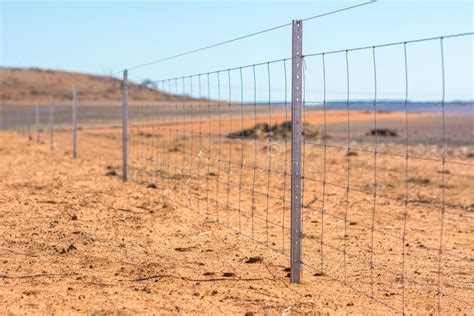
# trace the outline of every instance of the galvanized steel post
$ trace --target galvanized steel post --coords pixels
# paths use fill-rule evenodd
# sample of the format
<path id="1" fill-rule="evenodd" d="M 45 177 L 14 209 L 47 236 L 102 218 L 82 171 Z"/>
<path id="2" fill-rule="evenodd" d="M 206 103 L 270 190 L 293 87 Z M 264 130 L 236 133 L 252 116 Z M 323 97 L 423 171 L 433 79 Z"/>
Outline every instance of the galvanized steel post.
<path id="1" fill-rule="evenodd" d="M 36 136 L 36 140 L 39 144 L 40 141 L 39 128 L 40 121 L 39 110 L 39 106 L 37 103 L 35 106 L 35 122 Z"/>
<path id="2" fill-rule="evenodd" d="M 19 109 L 17 108 L 15 112 L 15 125 L 14 123 L 15 130 L 17 133 L 21 133 L 21 126 Z"/>
<path id="3" fill-rule="evenodd" d="M 28 109 L 28 111 L 25 111 L 26 121 L 27 132 L 28 140 L 32 140 L 31 129 L 31 113 Z"/>
<path id="4" fill-rule="evenodd" d="M 5 129 L 5 125 L 4 114 L 3 103 L 1 97 L 0 98 L 0 130 Z"/>
<path id="5" fill-rule="evenodd" d="M 301 271 L 301 263 L 302 215 L 302 203 L 301 199 L 302 195 L 301 156 L 302 130 L 302 70 L 303 66 L 302 47 L 302 20 L 293 20 L 292 27 L 292 118 L 291 177 L 291 245 L 290 250 L 291 283 L 299 283 Z"/>
<path id="6" fill-rule="evenodd" d="M 77 155 L 77 101 L 76 88 L 75 84 L 73 84 L 72 91 L 72 148 L 73 146 L 72 151 L 73 159 L 76 159 Z"/>
<path id="7" fill-rule="evenodd" d="M 122 177 L 123 181 L 127 181 L 128 177 L 127 176 L 127 151 L 128 129 L 128 70 L 124 70 L 123 74 L 122 89 L 122 147 Z"/>
<path id="8" fill-rule="evenodd" d="M 50 142 L 50 150 L 52 151 L 54 148 L 54 116 L 53 111 L 52 100 L 50 96 L 49 98 L 49 124 Z"/>

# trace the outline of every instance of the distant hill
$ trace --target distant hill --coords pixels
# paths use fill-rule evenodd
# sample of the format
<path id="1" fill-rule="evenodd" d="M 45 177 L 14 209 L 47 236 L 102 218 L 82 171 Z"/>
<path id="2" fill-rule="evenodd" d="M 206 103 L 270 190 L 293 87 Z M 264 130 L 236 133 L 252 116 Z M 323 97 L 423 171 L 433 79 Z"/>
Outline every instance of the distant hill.
<path id="1" fill-rule="evenodd" d="M 34 68 L 8 68 L 0 67 L 0 96 L 4 104 L 46 104 L 50 95 L 55 104 L 62 103 L 70 103 L 73 82 L 76 84 L 78 99 L 81 104 L 108 104 L 121 102 L 121 81 L 117 79 L 109 77 L 61 71 L 46 70 Z M 157 103 L 176 100 L 176 96 L 167 94 L 129 81 L 129 100 L 135 102 L 150 102 Z M 184 97 L 178 97 L 180 100 Z"/>

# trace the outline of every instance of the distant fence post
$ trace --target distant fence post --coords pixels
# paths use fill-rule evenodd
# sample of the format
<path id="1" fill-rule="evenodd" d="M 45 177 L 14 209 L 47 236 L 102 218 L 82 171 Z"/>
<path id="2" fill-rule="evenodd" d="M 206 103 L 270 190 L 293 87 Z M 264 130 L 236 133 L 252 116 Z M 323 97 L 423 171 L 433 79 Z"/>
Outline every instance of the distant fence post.
<path id="1" fill-rule="evenodd" d="M 3 103 L 1 97 L 0 98 L 0 130 L 6 129 L 5 128 L 4 112 Z"/>
<path id="2" fill-rule="evenodd" d="M 291 252 L 290 258 L 291 283 L 300 283 L 301 267 L 301 263 L 302 215 L 301 205 L 302 189 L 301 164 L 302 123 L 302 70 L 303 66 L 302 49 L 302 20 L 293 20 L 292 25 L 292 118 L 291 177 Z"/>
<path id="3" fill-rule="evenodd" d="M 73 159 L 76 159 L 77 155 L 77 101 L 76 88 L 75 84 L 73 84 L 72 91 L 72 148 L 72 153 Z"/>
<path id="4" fill-rule="evenodd" d="M 40 140 L 40 134 L 39 130 L 40 120 L 39 106 L 37 103 L 35 106 L 35 122 L 36 136 L 36 140 L 39 144 Z"/>
<path id="5" fill-rule="evenodd" d="M 124 70 L 123 74 L 122 89 L 122 147 L 122 175 L 123 181 L 127 181 L 128 177 L 127 176 L 127 151 L 128 129 L 128 70 Z"/>
<path id="6" fill-rule="evenodd" d="M 50 150 L 53 151 L 54 147 L 54 115 L 53 111 L 52 100 L 50 96 L 49 98 L 49 125 L 50 143 Z"/>
<path id="7" fill-rule="evenodd" d="M 25 110 L 26 122 L 27 131 L 28 135 L 28 139 L 30 142 L 33 138 L 32 139 L 31 128 L 31 119 L 32 115 L 30 111 L 29 110 Z"/>
<path id="8" fill-rule="evenodd" d="M 15 122 L 14 126 L 15 130 L 17 133 L 21 133 L 20 122 L 20 116 L 18 107 L 17 106 L 15 113 Z"/>

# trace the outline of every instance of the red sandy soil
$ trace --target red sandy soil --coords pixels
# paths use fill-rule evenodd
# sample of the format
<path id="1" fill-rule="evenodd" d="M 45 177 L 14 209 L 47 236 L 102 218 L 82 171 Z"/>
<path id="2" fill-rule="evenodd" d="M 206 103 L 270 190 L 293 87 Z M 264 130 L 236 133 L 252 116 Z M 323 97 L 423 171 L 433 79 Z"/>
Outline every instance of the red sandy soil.
<path id="1" fill-rule="evenodd" d="M 281 201 L 289 198 L 288 174 L 282 175 L 288 168 L 288 144 L 280 140 L 270 144 L 268 138 L 257 142 L 205 137 L 205 132 L 219 130 L 215 120 L 203 124 L 201 139 L 189 135 L 190 129 L 199 130 L 196 121 L 181 132 L 182 125 L 130 126 L 130 181 L 124 184 L 116 174 L 120 175 L 120 128 L 84 129 L 79 132 L 79 159 L 70 159 L 70 132 L 56 131 L 56 149 L 50 153 L 46 143 L 37 144 L 18 134 L 0 132 L 0 248 L 0 314 L 135 314 L 168 313 L 229 314 L 369 313 L 386 314 L 402 310 L 402 283 L 404 287 L 406 312 L 426 314 L 437 312 L 439 296 L 442 313 L 474 313 L 471 302 L 473 242 L 472 209 L 472 159 L 462 155 L 450 157 L 443 174 L 439 160 L 409 159 L 409 205 L 406 223 L 406 244 L 401 241 L 404 219 L 405 158 L 381 154 L 378 158 L 378 198 L 373 199 L 373 153 L 361 151 L 348 155 L 345 148 L 327 148 L 327 185 L 324 194 L 321 181 L 324 155 L 322 146 L 306 144 L 305 185 L 303 219 L 303 259 L 305 265 L 301 284 L 290 284 L 288 277 L 289 204 Z M 444 178 L 446 207 L 441 271 L 438 267 L 439 223 L 442 173 Z M 434 157 L 440 150 L 416 145 L 410 155 Z M 381 144 L 379 150 L 403 154 L 404 146 Z M 348 156 L 351 163 L 351 194 L 346 197 L 347 166 Z M 376 206 L 374 242 L 371 247 L 371 210 Z M 331 123 L 344 122 L 345 113 L 329 113 Z M 371 113 L 354 113 L 354 118 L 371 122 Z M 242 199 L 238 198 L 240 190 L 225 184 L 242 184 Z M 442 296 L 436 295 L 438 276 L 441 281 Z M 402 114 L 387 114 L 387 119 L 403 119 Z M 406 282 L 401 279 L 403 253 Z M 318 210 L 325 203 L 324 221 Z M 248 167 L 239 176 L 241 162 Z M 369 266 L 371 253 L 374 257 L 374 269 Z M 221 132 L 225 135 L 231 129 L 227 125 Z M 246 189 L 256 192 L 253 204 L 251 194 Z M 229 206 L 238 207 L 242 212 L 234 212 Z M 244 121 L 246 128 L 256 122 Z M 343 221 L 347 204 L 348 220 Z M 152 182 L 158 189 L 146 188 Z M 313 121 L 322 120 L 316 113 Z M 279 198 L 269 200 L 265 194 Z M 372 288 L 376 299 L 370 298 Z M 264 170 L 271 167 L 271 175 Z"/>
<path id="2" fill-rule="evenodd" d="M 0 138 L 0 229 L 2 237 L 0 244 L 1 263 L 0 268 L 0 314 L 92 314 L 96 315 L 152 313 L 251 314 L 277 314 L 289 312 L 346 312 L 389 311 L 373 301 L 357 294 L 326 277 L 313 277 L 309 271 L 300 285 L 290 285 L 285 269 L 289 259 L 274 252 L 205 219 L 190 210 L 176 206 L 171 190 L 157 191 L 132 182 L 124 183 L 118 178 L 104 176 L 106 169 L 87 159 L 72 160 L 69 154 L 59 149 L 51 154 L 45 145 L 32 143 L 15 134 L 1 133 Z M 261 257 L 263 261 L 252 264 L 245 262 L 251 257 Z"/>

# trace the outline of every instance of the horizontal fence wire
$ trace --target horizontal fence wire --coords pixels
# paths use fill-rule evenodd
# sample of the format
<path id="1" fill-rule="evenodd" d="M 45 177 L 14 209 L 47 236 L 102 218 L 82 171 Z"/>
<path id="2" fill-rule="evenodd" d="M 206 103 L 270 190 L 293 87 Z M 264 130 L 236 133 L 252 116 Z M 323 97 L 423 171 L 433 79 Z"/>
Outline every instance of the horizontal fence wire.
<path id="1" fill-rule="evenodd" d="M 288 27 L 292 25 L 292 23 L 286 23 L 272 27 L 259 31 L 251 33 L 227 40 L 206 46 L 184 52 L 167 57 L 141 64 L 127 67 L 126 70 L 132 70 L 150 66 L 153 65 L 192 54 L 206 50 L 225 45 L 259 35 L 269 32 Z M 335 14 L 338 14 L 345 11 L 349 11 L 357 8 L 366 6 L 378 2 L 375 0 L 371 0 L 357 4 L 348 6 L 334 10 L 304 18 L 302 21 L 306 21 L 323 18 L 324 17 Z M 120 73 L 118 71 L 115 75 Z"/>
<path id="2" fill-rule="evenodd" d="M 164 189 L 172 186 L 182 198 L 176 202 L 199 213 L 281 253 L 288 254 L 289 246 L 289 201 L 290 193 L 289 178 L 291 174 L 289 169 L 290 137 L 288 126 L 290 116 L 288 59 L 275 61 L 185 77 L 155 81 L 158 89 L 176 97 L 171 103 L 156 105 L 139 103 L 130 98 L 130 129 L 129 140 L 131 177 Z M 276 107 L 272 100 L 272 81 L 279 81 L 284 88 L 284 100 Z M 279 124 L 280 130 L 278 137 L 271 135 L 271 129 Z"/>
<path id="3" fill-rule="evenodd" d="M 322 100 L 305 104 L 304 124 L 321 123 L 320 138 L 303 135 L 304 151 L 304 182 L 303 205 L 305 210 L 303 263 L 321 275 L 326 275 L 395 310 L 405 313 L 419 310 L 420 306 L 432 304 L 432 309 L 444 313 L 452 306 L 470 308 L 474 307 L 471 275 L 465 279 L 466 271 L 472 271 L 474 260 L 469 233 L 472 229 L 472 194 L 463 197 L 464 192 L 472 191 L 474 170 L 470 156 L 453 152 L 460 143 L 449 134 L 462 123 L 472 127 L 472 118 L 466 118 L 450 109 L 456 105 L 446 102 L 446 81 L 444 53 L 446 40 L 462 37 L 471 37 L 473 32 L 454 35 L 305 55 L 306 71 L 306 86 L 317 83 L 322 89 Z M 430 53 L 438 53 L 439 62 L 438 71 L 440 99 L 433 104 L 438 108 L 427 116 L 410 109 L 418 104 L 410 99 L 410 53 L 411 46 L 436 41 L 438 46 L 429 46 Z M 401 55 L 403 96 L 397 118 L 387 118 L 387 114 L 379 109 L 378 91 L 381 85 L 378 75 L 382 66 L 376 56 L 385 48 Z M 346 113 L 336 125 L 328 116 L 333 112 L 327 95 L 332 88 L 327 77 L 334 68 L 341 72 L 344 84 L 332 80 L 346 95 L 345 110 L 337 104 L 338 110 Z M 372 74 L 372 100 L 364 102 L 366 106 L 361 112 L 360 102 L 351 100 L 351 86 L 360 76 L 354 73 L 354 69 Z M 360 61 L 361 50 L 369 61 L 362 67 L 353 66 L 352 60 Z M 429 146 L 422 144 L 434 129 L 437 135 Z M 420 129 L 420 122 L 431 122 L 428 130 Z M 472 139 L 464 139 L 464 148 L 472 148 Z M 361 115 L 365 115 L 367 124 L 358 124 Z M 468 112 L 473 110 L 472 102 L 467 105 Z M 328 67 L 328 58 L 332 58 L 331 68 Z M 315 102 L 319 112 L 314 114 Z"/>
<path id="4" fill-rule="evenodd" d="M 305 87 L 310 86 L 317 74 L 322 76 L 323 98 L 316 102 L 305 102 L 304 114 L 303 159 L 303 265 L 318 275 L 329 277 L 378 302 L 395 311 L 412 312 L 425 304 L 432 304 L 432 310 L 441 312 L 454 306 L 461 308 L 473 308 L 469 277 L 465 278 L 465 272 L 472 270 L 473 254 L 469 246 L 472 241 L 466 234 L 472 227 L 472 196 L 462 196 L 466 189 L 472 187 L 473 162 L 457 152 L 447 149 L 472 145 L 469 140 L 449 144 L 446 126 L 453 126 L 460 116 L 450 112 L 444 97 L 432 104 L 439 109 L 426 116 L 422 111 L 411 110 L 417 103 L 411 100 L 409 91 L 410 47 L 416 44 L 472 36 L 472 32 L 455 35 L 305 55 Z M 289 249 L 290 175 L 289 159 L 291 144 L 291 108 L 288 67 L 290 58 L 266 62 L 187 76 L 154 81 L 158 90 L 182 97 L 164 106 L 148 105 L 150 113 L 146 122 L 137 119 L 134 125 L 137 155 L 133 161 L 144 159 L 163 169 L 145 172 L 141 166 L 138 170 L 144 182 L 160 181 L 164 189 L 172 186 L 180 200 L 180 204 L 286 255 Z M 390 110 L 391 102 L 378 99 L 377 56 L 379 50 L 400 48 L 403 59 L 405 94 L 400 106 Z M 364 71 L 373 73 L 373 99 L 365 102 L 351 99 L 351 57 L 359 51 L 367 51 L 373 65 Z M 342 55 L 345 71 L 346 102 L 330 99 L 327 95 L 331 88 L 324 78 L 331 71 L 325 63 L 329 55 Z M 419 122 L 437 122 L 431 127 L 438 135 L 427 144 L 422 144 Z M 310 63 L 318 59 L 321 73 L 313 72 Z M 440 67 L 439 75 L 444 83 L 444 62 Z M 393 128 L 396 124 L 396 136 L 387 135 Z M 444 239 L 448 231 L 452 234 L 449 243 Z M 345 118 L 341 118 L 341 102 L 344 106 Z M 360 126 L 360 115 L 366 125 Z M 472 121 L 463 121 L 472 127 Z"/>
<path id="5" fill-rule="evenodd" d="M 304 92 L 302 151 L 303 211 L 302 262 L 305 272 L 313 274 L 322 282 L 334 281 L 397 312 L 471 313 L 474 309 L 473 277 L 474 265 L 473 213 L 474 157 L 472 138 L 474 107 L 472 100 L 455 103 L 449 92 L 453 70 L 452 58 L 462 52 L 452 52 L 450 41 L 473 38 L 474 32 L 304 55 Z M 173 196 L 173 207 L 187 208 L 287 257 L 290 252 L 291 179 L 291 57 L 265 62 L 161 80 L 152 80 L 153 88 L 135 87 L 128 100 L 128 179 Z M 77 85 L 78 95 L 78 157 L 99 164 L 101 172 L 109 176 L 122 176 L 122 105 L 116 102 L 100 105 L 86 104 L 87 92 Z M 72 107 L 68 104 L 48 106 L 17 106 L 1 104 L 1 129 L 15 129 L 27 139 L 50 145 L 55 152 L 71 150 L 72 139 L 71 128 Z M 428 79 L 435 87 L 435 94 L 430 101 L 419 103 L 420 82 Z M 144 101 L 150 90 L 162 93 L 162 100 Z M 386 95 L 393 89 L 398 93 L 395 101 L 387 100 Z M 426 61 L 419 60 L 421 47 Z"/>

